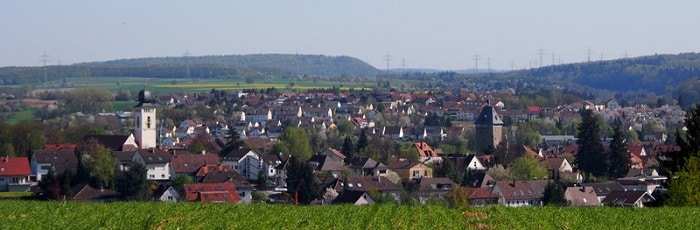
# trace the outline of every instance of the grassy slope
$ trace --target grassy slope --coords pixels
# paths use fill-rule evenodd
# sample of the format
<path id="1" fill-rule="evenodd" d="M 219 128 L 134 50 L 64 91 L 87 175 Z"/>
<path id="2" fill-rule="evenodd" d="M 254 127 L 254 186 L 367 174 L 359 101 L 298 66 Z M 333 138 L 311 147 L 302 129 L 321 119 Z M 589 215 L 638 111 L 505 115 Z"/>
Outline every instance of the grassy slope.
<path id="1" fill-rule="evenodd" d="M 309 229 L 460 229 L 471 228 L 494 229 L 688 229 L 698 229 L 700 222 L 695 221 L 700 209 L 696 207 L 678 208 L 650 208 L 644 209 L 622 208 L 562 208 L 554 207 L 520 208 L 489 207 L 460 210 L 434 206 L 405 206 L 381 205 L 357 207 L 351 206 L 298 207 L 290 206 L 246 205 L 183 203 L 172 204 L 160 203 L 128 203 L 124 202 L 108 203 L 48 202 L 30 201 L 0 201 L 0 221 L 6 229 L 26 229 L 30 228 L 59 229 L 107 228 L 114 229 L 154 228 L 176 229 L 292 229 L 296 228 Z"/>

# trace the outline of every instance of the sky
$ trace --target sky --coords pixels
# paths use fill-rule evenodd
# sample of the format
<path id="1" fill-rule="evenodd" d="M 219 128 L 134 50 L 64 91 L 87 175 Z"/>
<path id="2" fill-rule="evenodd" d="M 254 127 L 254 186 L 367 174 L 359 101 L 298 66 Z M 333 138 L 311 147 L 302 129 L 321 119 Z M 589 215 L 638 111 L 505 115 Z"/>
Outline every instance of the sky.
<path id="1" fill-rule="evenodd" d="M 537 67 L 543 65 L 613 59 L 658 54 L 674 54 L 688 52 L 700 52 L 699 0 L 672 1 L 622 0 L 553 1 L 443 0 L 429 1 L 397 0 L 309 1 L 305 0 L 269 1 L 239 1 L 235 0 L 187 1 L 174 0 L 66 1 L 11 1 L 0 2 L 0 66 L 41 66 L 46 59 L 48 65 L 66 65 L 75 63 L 146 57 L 224 55 L 272 53 L 297 54 L 314 54 L 356 57 L 380 69 L 393 68 L 428 68 L 445 70 L 480 69 L 506 70 Z"/>

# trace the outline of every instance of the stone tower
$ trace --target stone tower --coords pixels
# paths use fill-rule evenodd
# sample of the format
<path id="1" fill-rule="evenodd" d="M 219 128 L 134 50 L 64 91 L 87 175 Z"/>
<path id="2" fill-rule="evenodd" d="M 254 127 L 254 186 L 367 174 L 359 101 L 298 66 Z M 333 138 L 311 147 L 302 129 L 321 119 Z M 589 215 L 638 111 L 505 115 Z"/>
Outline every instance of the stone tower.
<path id="1" fill-rule="evenodd" d="M 500 144 L 503 138 L 503 122 L 500 116 L 496 112 L 494 108 L 489 104 L 484 107 L 475 122 L 476 138 L 476 143 L 475 143 L 477 150 L 481 150 L 494 149 Z"/>
<path id="2" fill-rule="evenodd" d="M 153 104 L 154 101 L 150 92 L 146 90 L 146 86 L 144 84 L 144 89 L 139 92 L 138 99 L 139 104 L 134 107 L 134 134 L 136 141 L 141 149 L 150 149 L 156 147 L 157 132 L 156 131 L 156 108 Z"/>

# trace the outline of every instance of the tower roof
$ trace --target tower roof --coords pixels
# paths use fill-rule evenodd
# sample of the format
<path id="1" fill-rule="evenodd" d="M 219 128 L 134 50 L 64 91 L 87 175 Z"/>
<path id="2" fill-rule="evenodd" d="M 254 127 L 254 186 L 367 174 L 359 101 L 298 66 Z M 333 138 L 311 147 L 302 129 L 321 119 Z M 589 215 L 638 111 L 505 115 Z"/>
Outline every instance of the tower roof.
<path id="1" fill-rule="evenodd" d="M 134 107 L 141 107 L 145 104 L 150 104 L 154 102 L 154 100 L 151 94 L 151 92 L 146 89 L 146 84 L 144 84 L 144 88 L 138 93 L 138 100 L 139 104 Z"/>
<path id="2" fill-rule="evenodd" d="M 501 118 L 496 112 L 494 108 L 490 105 L 488 105 L 483 108 L 476 121 L 475 122 L 476 125 L 491 125 L 489 126 L 498 125 L 503 125 L 503 122 Z"/>

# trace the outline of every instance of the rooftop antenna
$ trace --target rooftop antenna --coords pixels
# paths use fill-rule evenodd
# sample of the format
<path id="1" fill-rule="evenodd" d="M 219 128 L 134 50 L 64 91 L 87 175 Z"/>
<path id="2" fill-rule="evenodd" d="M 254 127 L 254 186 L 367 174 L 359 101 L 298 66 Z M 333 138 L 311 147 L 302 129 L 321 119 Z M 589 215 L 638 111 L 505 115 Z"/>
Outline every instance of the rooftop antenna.
<path id="1" fill-rule="evenodd" d="M 47 63 L 51 61 L 47 58 L 51 57 L 47 55 L 45 51 L 44 51 L 43 55 L 40 56 L 41 58 L 40 62 L 43 64 L 43 72 L 44 82 L 46 82 L 48 81 L 47 72 Z"/>
<path id="2" fill-rule="evenodd" d="M 386 71 L 389 72 L 390 70 L 390 63 L 392 60 L 392 58 L 388 51 L 386 55 L 385 54 L 385 59 L 384 59 L 386 62 Z"/>
<path id="3" fill-rule="evenodd" d="M 475 53 L 473 61 L 474 59 L 475 63 L 475 68 L 474 68 L 476 73 L 480 72 L 479 71 L 478 62 L 480 59 L 478 53 L 479 52 Z"/>

